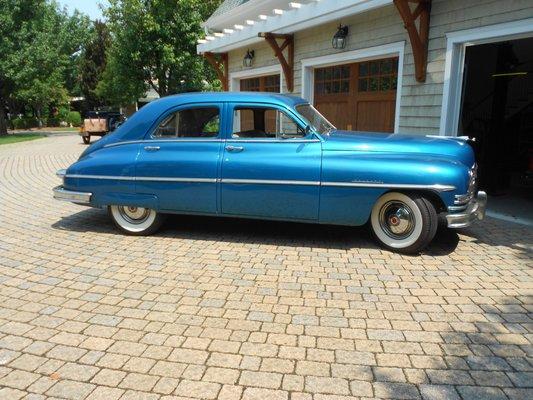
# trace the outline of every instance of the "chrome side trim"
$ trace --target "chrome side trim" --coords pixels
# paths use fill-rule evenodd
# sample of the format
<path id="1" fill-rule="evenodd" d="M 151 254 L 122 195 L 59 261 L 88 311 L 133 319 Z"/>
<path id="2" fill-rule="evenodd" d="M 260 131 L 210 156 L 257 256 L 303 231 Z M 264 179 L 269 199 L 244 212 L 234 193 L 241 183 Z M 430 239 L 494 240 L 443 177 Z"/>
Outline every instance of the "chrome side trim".
<path id="1" fill-rule="evenodd" d="M 135 181 L 149 181 L 172 182 L 177 182 L 208 183 L 216 183 L 218 179 L 212 178 L 191 178 L 169 177 L 141 177 L 119 176 L 90 175 L 74 174 L 69 174 L 65 176 L 68 178 L 97 179 L 110 180 Z"/>
<path id="2" fill-rule="evenodd" d="M 56 186 L 58 187 L 53 188 L 53 198 L 62 201 L 67 201 L 76 203 L 81 204 L 89 204 L 91 199 L 92 193 L 88 192 L 83 192 L 73 191 L 65 189 L 61 186 Z"/>
<path id="3" fill-rule="evenodd" d="M 134 140 L 130 141 L 126 141 L 118 142 L 107 144 L 103 146 L 104 148 L 113 147 L 130 144 L 135 144 L 142 143 L 145 141 L 141 140 Z"/>
<path id="4" fill-rule="evenodd" d="M 112 180 L 116 180 L 133 181 L 137 178 L 134 177 L 128 176 L 117 176 L 99 175 L 95 175 L 75 174 L 68 174 L 64 176 L 67 178 L 71 178 L 92 179 Z"/>
<path id="5" fill-rule="evenodd" d="M 222 139 L 218 138 L 212 139 L 195 139 L 191 138 L 173 139 L 154 138 L 149 140 L 135 140 L 112 143 L 104 145 L 104 148 L 113 147 L 130 144 L 142 144 L 158 142 L 179 143 L 214 143 L 227 141 L 228 142 L 255 143 L 316 143 L 321 141 L 318 139 L 238 139 L 240 138 Z"/>
<path id="6" fill-rule="evenodd" d="M 321 141 L 318 139 L 249 139 L 231 138 L 226 140 L 227 142 L 238 143 L 314 143 Z"/>
<path id="7" fill-rule="evenodd" d="M 147 143 L 164 142 L 179 143 L 183 142 L 190 143 L 205 143 L 222 142 L 225 140 L 223 139 L 212 138 L 200 139 L 185 138 L 179 139 L 172 139 L 155 138 L 148 140 L 135 140 L 112 143 L 104 145 L 104 148 L 112 147 L 129 144 L 140 144 Z"/>
<path id="8" fill-rule="evenodd" d="M 361 182 L 322 182 L 322 186 L 347 187 L 355 187 L 378 188 L 401 189 L 424 189 L 438 191 L 438 192 L 449 191 L 455 190 L 455 186 L 449 185 L 435 184 L 431 185 L 411 184 L 403 184 L 383 183 Z"/>
<path id="9" fill-rule="evenodd" d="M 438 192 L 455 190 L 455 186 L 437 184 L 431 185 L 409 184 L 398 184 L 374 182 L 328 182 L 312 181 L 290 180 L 271 180 L 249 179 L 226 179 L 204 178 L 168 177 L 141 177 L 119 176 L 92 175 L 74 174 L 69 174 L 64 176 L 70 178 L 95 179 L 133 181 L 150 181 L 173 182 L 210 183 L 245 184 L 290 185 L 318 186 L 341 187 L 379 188 L 398 189 L 422 189 L 438 191 Z"/>
<path id="10" fill-rule="evenodd" d="M 257 184 L 280 185 L 292 185 L 315 186 L 320 186 L 320 181 L 307 181 L 285 180 L 265 180 L 243 179 L 221 179 L 219 182 L 229 184 Z"/>
<path id="11" fill-rule="evenodd" d="M 135 177 L 134 180 L 139 181 L 145 181 L 168 182 L 179 182 L 202 183 L 216 183 L 218 179 L 214 178 L 183 178 L 175 177 L 177 178 L 171 177 Z"/>

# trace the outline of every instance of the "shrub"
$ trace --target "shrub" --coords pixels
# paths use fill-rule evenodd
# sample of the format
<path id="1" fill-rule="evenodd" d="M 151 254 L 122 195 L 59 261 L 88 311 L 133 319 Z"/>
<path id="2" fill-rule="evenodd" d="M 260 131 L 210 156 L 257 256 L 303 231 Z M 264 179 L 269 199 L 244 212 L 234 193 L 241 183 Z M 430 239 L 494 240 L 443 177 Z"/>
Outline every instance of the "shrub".
<path id="1" fill-rule="evenodd" d="M 50 127 L 58 127 L 60 124 L 60 119 L 56 117 L 49 117 L 47 121 L 47 126 Z"/>
<path id="2" fill-rule="evenodd" d="M 35 117 L 26 117 L 26 128 L 34 128 L 39 127 L 39 119 Z"/>
<path id="3" fill-rule="evenodd" d="M 14 129 L 26 129 L 26 122 L 24 118 L 17 117 L 13 119 L 12 118 L 11 122 Z"/>
<path id="4" fill-rule="evenodd" d="M 56 117 L 61 121 L 66 121 L 70 112 L 70 111 L 68 108 L 64 107 L 59 107 L 58 112 Z"/>
<path id="5" fill-rule="evenodd" d="M 69 112 L 65 120 L 67 123 L 73 126 L 78 127 L 80 126 L 82 121 L 80 113 L 75 111 L 70 111 L 72 112 Z"/>

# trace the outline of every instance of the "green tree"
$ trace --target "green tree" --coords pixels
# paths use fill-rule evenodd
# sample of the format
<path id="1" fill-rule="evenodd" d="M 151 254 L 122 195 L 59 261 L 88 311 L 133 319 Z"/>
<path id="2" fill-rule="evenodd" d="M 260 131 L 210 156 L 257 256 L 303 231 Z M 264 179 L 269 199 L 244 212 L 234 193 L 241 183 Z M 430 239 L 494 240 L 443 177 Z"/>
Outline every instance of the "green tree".
<path id="1" fill-rule="evenodd" d="M 91 39 L 87 44 L 80 58 L 79 73 L 79 79 L 81 92 L 86 100 L 89 109 L 103 105 L 102 98 L 97 95 L 96 90 L 98 83 L 102 78 L 102 75 L 106 65 L 107 58 L 106 53 L 111 44 L 111 37 L 108 29 L 105 23 L 100 21 L 95 21 Z"/>
<path id="2" fill-rule="evenodd" d="M 20 51 L 30 38 L 31 27 L 29 23 L 36 15 L 44 1 L 40 0 L 3 0 L 0 4 L 0 135 L 7 135 L 7 124 L 5 110 L 7 99 L 14 88 L 15 84 L 12 77 L 16 68 L 16 64 L 13 59 L 13 55 Z"/>
<path id="3" fill-rule="evenodd" d="M 87 38 L 90 22 L 88 18 L 76 12 L 71 17 L 53 1 L 37 0 L 1 0 L 0 6 L 0 135 L 7 134 L 5 111 L 5 105 L 8 99 L 20 102 L 31 108 L 38 117 L 49 104 L 65 102 L 68 100 L 68 78 L 73 69 L 72 64 L 77 63 L 76 58 Z"/>
<path id="4" fill-rule="evenodd" d="M 133 102 L 144 95 L 150 87 L 162 97 L 170 94 L 189 91 L 202 90 L 208 81 L 213 80 L 213 72 L 203 58 L 196 55 L 196 41 L 202 34 L 201 22 L 211 14 L 221 1 L 217 0 L 110 0 L 110 6 L 106 11 L 113 42 L 108 55 L 108 62 L 97 91 L 102 96 L 115 103 L 122 104 Z"/>

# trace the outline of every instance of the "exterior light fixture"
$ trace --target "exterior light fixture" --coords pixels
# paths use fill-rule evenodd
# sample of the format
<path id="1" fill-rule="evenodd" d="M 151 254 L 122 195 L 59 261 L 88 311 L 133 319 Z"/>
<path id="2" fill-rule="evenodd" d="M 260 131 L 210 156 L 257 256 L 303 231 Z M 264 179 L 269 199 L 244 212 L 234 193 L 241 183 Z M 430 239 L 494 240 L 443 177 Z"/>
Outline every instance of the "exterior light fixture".
<path id="1" fill-rule="evenodd" d="M 243 59 L 243 66 L 247 68 L 249 68 L 253 65 L 253 61 L 255 54 L 254 50 L 247 50 L 246 54 Z"/>
<path id="2" fill-rule="evenodd" d="M 344 49 L 346 45 L 346 40 L 348 33 L 348 26 L 339 25 L 338 29 L 334 36 L 333 35 L 332 43 L 332 47 L 335 49 Z"/>

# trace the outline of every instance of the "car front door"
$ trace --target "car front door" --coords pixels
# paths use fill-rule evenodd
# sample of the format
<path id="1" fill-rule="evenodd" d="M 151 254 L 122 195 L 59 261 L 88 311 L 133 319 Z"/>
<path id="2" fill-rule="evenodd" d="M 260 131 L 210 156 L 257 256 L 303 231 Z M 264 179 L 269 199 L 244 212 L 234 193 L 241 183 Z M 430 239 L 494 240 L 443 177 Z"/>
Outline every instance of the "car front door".
<path id="1" fill-rule="evenodd" d="M 153 195 L 157 197 L 160 211 L 170 211 L 212 214 L 217 213 L 217 182 L 221 150 L 223 142 L 221 138 L 221 119 L 224 104 L 189 104 L 167 112 L 161 116 L 154 129 L 141 145 L 136 167 L 136 190 L 138 194 Z"/>
<path id="2" fill-rule="evenodd" d="M 307 133 L 304 127 L 290 113 L 275 106 L 260 104 L 230 104 L 227 115 L 233 117 L 232 127 L 224 146 L 221 173 L 221 213 L 231 215 L 313 221 L 318 219 L 320 183 L 321 141 L 311 133 Z"/>

